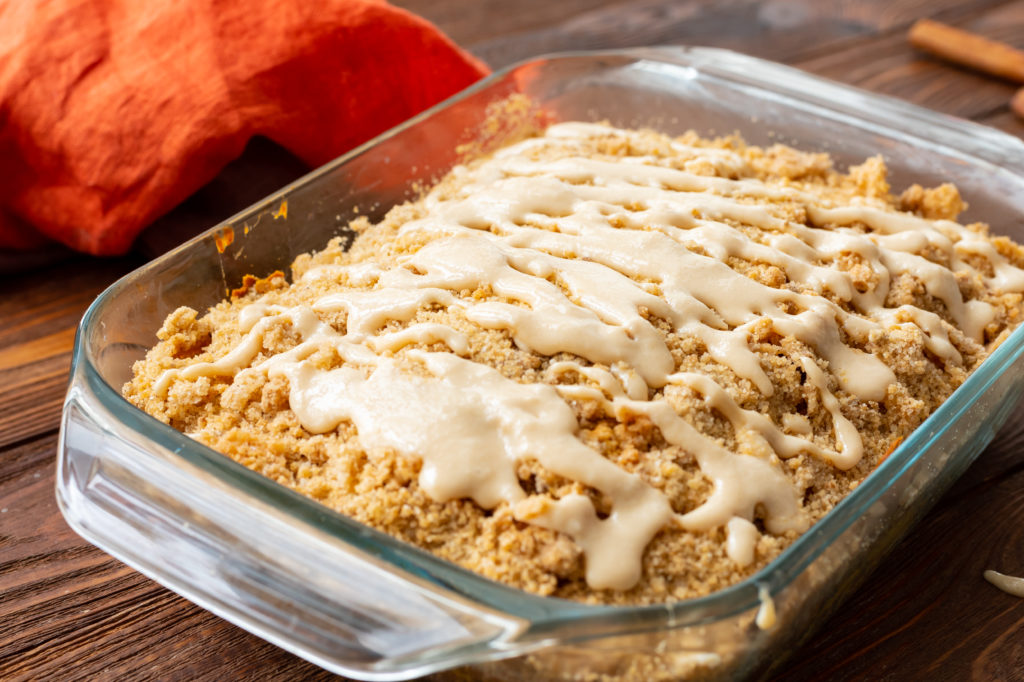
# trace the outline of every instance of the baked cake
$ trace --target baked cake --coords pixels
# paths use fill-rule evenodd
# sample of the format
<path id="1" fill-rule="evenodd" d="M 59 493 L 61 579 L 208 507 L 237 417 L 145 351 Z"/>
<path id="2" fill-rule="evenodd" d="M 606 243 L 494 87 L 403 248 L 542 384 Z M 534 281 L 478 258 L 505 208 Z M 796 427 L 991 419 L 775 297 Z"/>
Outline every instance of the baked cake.
<path id="1" fill-rule="evenodd" d="M 539 594 L 614 605 L 658 603 L 703 595 L 740 581 L 765 565 L 855 487 L 966 378 L 1020 320 L 1024 273 L 1021 246 L 989 235 L 986 225 L 954 222 L 965 205 L 953 185 L 891 193 L 883 160 L 874 157 L 842 174 L 825 154 L 748 146 L 736 138 L 711 140 L 564 122 L 453 171 L 418 200 L 394 208 L 377 224 L 355 219 L 358 240 L 346 251 L 338 240 L 294 261 L 290 283 L 278 272 L 203 313 L 182 307 L 169 316 L 123 394 L 140 408 L 233 459 L 352 518 L 495 580 Z"/>

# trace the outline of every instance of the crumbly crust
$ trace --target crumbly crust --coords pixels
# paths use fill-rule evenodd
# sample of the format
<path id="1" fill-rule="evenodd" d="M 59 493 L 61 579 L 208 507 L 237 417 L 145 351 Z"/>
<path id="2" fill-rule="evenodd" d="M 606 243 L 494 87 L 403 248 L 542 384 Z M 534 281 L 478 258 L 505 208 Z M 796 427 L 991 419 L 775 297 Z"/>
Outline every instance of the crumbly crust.
<path id="1" fill-rule="evenodd" d="M 742 580 L 767 564 L 798 536 L 795 532 L 761 535 L 752 564 L 741 568 L 727 556 L 725 528 L 697 532 L 669 525 L 646 548 L 641 582 L 627 591 L 593 590 L 585 583 L 582 551 L 565 534 L 517 521 L 507 503 L 487 511 L 468 499 L 435 502 L 418 485 L 420 461 L 394 452 L 364 449 L 351 422 L 323 435 L 306 432 L 290 408 L 288 379 L 256 373 L 174 380 L 164 396 L 153 388 L 165 370 L 220 358 L 242 340 L 238 311 L 255 301 L 286 306 L 305 305 L 334 290 L 371 288 L 344 275 L 300 280 L 314 266 L 370 261 L 386 266 L 424 246 L 423 237 L 397 234 L 402 225 L 425 214 L 422 201 L 395 207 L 377 226 L 359 218 L 353 225 L 361 234 L 347 253 L 338 239 L 317 253 L 300 256 L 292 266 L 292 285 L 279 273 L 203 314 L 185 307 L 172 312 L 158 333 L 159 342 L 134 368 L 134 379 L 124 387 L 124 396 L 145 411 L 250 468 L 344 514 L 483 575 L 530 592 L 595 603 L 651 604 L 705 595 Z M 881 359 L 898 377 L 881 404 L 844 393 L 831 374 L 828 380 L 845 416 L 859 429 L 866 450 L 861 462 L 846 472 L 806 453 L 781 461 L 781 468 L 803 494 L 802 505 L 813 521 L 821 518 L 876 468 L 893 447 L 938 407 L 1021 319 L 1021 294 L 993 291 L 979 275 L 957 275 L 962 297 L 990 303 L 997 311 L 980 344 L 959 331 L 944 303 L 930 295 L 920 281 L 903 274 L 891 284 L 886 306 L 912 305 L 938 314 L 962 361 L 941 360 L 927 349 L 923 335 L 897 326 L 866 339 L 845 341 Z M 724 175 L 751 178 L 813 194 L 832 206 L 868 201 L 930 219 L 954 219 L 965 206 L 954 186 L 910 187 L 898 197 L 891 196 L 884 163 L 878 156 L 842 174 L 833 169 L 829 156 L 782 147 L 754 148 L 735 138 L 704 140 L 691 133 L 675 140 L 694 147 L 733 150 L 745 163 Z M 648 314 L 670 349 L 677 371 L 700 372 L 713 378 L 741 407 L 768 415 L 774 423 L 812 432 L 811 440 L 824 448 L 834 445 L 833 421 L 801 368 L 799 358 L 816 354 L 794 337 L 780 335 L 768 320 L 751 328 L 750 344 L 776 391 L 769 397 L 711 357 L 700 339 L 675 332 L 668 322 Z M 570 401 L 580 424 L 578 437 L 597 452 L 664 493 L 677 513 L 690 511 L 707 499 L 713 488 L 691 453 L 669 443 L 645 416 L 611 418 L 590 401 Z M 469 321 L 458 307 L 424 307 L 408 322 L 389 321 L 384 330 L 397 331 L 415 323 L 439 321 L 467 335 L 471 358 L 520 383 L 551 381 L 543 370 L 560 359 L 582 360 L 568 354 L 549 357 L 519 349 L 506 330 L 484 329 Z M 737 431 L 694 390 L 670 384 L 652 393 L 667 400 L 681 417 L 732 451 L 774 458 L 763 439 Z M 713 163 L 679 152 L 665 136 L 652 132 L 626 139 L 610 136 L 586 140 L 586 154 L 604 160 L 653 155 L 659 164 L 701 175 L 724 174 Z M 533 459 L 518 462 L 517 474 L 525 492 L 559 498 L 572 492 L 589 495 L 601 512 L 601 493 L 551 473 Z M 766 286 L 808 293 L 809 285 L 791 280 L 775 265 L 731 256 L 727 265 Z M 849 253 L 820 263 L 847 273 L 860 291 L 876 286 L 877 274 L 857 254 Z M 284 319 L 267 333 L 252 365 L 295 346 L 299 339 Z M 806 206 L 793 198 L 774 197 L 769 204 L 772 214 L 796 224 L 809 224 Z M 993 239 L 998 252 L 1019 267 L 1024 265 L 1024 249 L 1006 239 Z M 553 146 L 532 153 L 553 159 L 580 153 L 579 146 Z M 459 175 L 449 175 L 433 191 L 439 196 L 459 193 Z M 455 291 L 460 299 L 499 300 L 492 290 Z M 764 229 L 732 222 L 748 239 L 765 244 Z M 319 315 L 336 330 L 345 330 L 344 311 Z M 338 366 L 342 360 L 327 353 L 314 361 L 324 368 Z M 918 255 L 947 266 L 943 253 L 926 249 Z M 849 303 L 826 292 L 832 301 L 849 311 Z M 445 352 L 442 344 L 412 346 Z"/>

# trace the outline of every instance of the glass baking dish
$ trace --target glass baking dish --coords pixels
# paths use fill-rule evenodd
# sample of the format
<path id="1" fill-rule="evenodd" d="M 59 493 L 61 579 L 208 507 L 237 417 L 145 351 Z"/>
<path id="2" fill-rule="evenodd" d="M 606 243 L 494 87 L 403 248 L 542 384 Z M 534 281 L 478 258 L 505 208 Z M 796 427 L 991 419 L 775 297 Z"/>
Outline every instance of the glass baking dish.
<path id="1" fill-rule="evenodd" d="M 148 416 L 121 398 L 119 391 L 167 314 L 182 304 L 202 309 L 218 301 L 247 274 L 265 275 L 337 235 L 352 236 L 345 226 L 355 214 L 377 217 L 468 155 L 486 150 L 539 116 L 547 120 L 606 120 L 621 126 L 649 126 L 666 132 L 741 133 L 752 144 L 780 143 L 830 152 L 841 166 L 881 152 L 891 168 L 893 186 L 956 182 L 971 207 L 963 219 L 987 221 L 995 231 L 1024 242 L 1024 143 L 1005 134 L 739 54 L 707 48 L 652 48 L 544 57 L 510 67 L 329 164 L 117 282 L 92 304 L 79 327 L 60 440 L 57 494 L 65 518 L 82 536 L 155 580 L 234 623 L 329 670 L 364 680 L 406 679 L 456 667 L 453 676 L 498 679 L 729 679 L 766 674 L 814 630 L 984 448 L 1007 417 L 1023 387 L 1024 328 L 1015 331 L 957 392 L 836 508 L 767 567 L 740 584 L 699 599 L 648 607 L 592 606 L 532 595 L 492 582 L 352 521 L 237 464 Z M 503 100 L 524 93 L 537 109 L 496 116 Z"/>

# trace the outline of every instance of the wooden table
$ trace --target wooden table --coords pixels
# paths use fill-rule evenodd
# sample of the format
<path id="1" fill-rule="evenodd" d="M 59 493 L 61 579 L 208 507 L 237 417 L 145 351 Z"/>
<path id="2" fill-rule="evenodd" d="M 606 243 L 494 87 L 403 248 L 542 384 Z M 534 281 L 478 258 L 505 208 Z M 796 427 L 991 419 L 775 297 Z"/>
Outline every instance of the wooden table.
<path id="1" fill-rule="evenodd" d="M 50 266 L 0 276 L 0 679 L 327 679 L 331 675 L 199 609 L 82 541 L 65 525 L 54 502 L 53 483 L 58 424 L 75 325 L 93 296 L 183 231 L 214 223 L 301 171 L 292 158 L 257 141 L 243 159 L 148 234 L 137 253 L 112 261 L 66 256 Z M 432 19 L 460 43 L 495 67 L 544 52 L 666 43 L 720 46 L 787 63 L 826 76 L 1024 136 L 1024 125 L 1008 112 L 1013 86 L 938 62 L 909 49 L 904 34 L 913 20 L 926 15 L 1024 47 L 1024 1 L 872 0 L 822 4 L 795 0 L 700 2 L 693 0 L 525 0 L 409 0 L 399 3 Z M 1019 411 L 992 446 L 858 592 L 789 663 L 779 679 L 957 679 L 1024 680 L 1024 601 L 995 590 L 980 577 L 986 567 L 1024 575 L 1024 411 Z"/>

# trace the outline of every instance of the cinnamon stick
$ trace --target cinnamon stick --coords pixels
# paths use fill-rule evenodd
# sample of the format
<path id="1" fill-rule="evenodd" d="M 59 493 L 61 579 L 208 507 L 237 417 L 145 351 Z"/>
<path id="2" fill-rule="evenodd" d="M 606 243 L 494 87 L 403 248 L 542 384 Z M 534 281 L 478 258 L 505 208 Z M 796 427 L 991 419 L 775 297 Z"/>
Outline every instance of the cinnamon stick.
<path id="1" fill-rule="evenodd" d="M 1004 43 L 988 39 L 932 20 L 922 19 L 913 25 L 909 33 L 909 41 L 915 47 L 947 60 L 996 76 L 1024 84 L 1024 51 L 1016 49 Z M 1019 101 L 1020 106 L 1024 106 L 1024 101 Z M 1023 99 L 1019 95 L 1014 101 Z"/>

